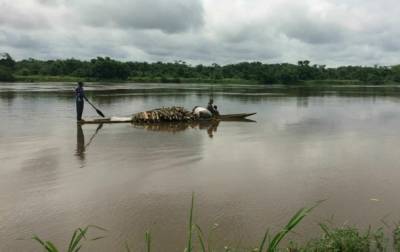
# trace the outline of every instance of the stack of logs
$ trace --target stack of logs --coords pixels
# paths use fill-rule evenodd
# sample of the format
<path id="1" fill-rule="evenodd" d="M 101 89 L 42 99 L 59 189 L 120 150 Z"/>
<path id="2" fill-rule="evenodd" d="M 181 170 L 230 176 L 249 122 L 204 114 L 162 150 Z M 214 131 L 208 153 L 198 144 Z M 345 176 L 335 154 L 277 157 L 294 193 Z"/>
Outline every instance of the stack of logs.
<path id="1" fill-rule="evenodd" d="M 199 118 L 191 112 L 187 110 L 182 107 L 178 107 L 172 106 L 174 107 L 165 107 L 152 110 L 143 112 L 140 112 L 133 115 L 133 122 L 140 123 L 147 123 L 168 122 L 188 122 L 193 121 Z"/>

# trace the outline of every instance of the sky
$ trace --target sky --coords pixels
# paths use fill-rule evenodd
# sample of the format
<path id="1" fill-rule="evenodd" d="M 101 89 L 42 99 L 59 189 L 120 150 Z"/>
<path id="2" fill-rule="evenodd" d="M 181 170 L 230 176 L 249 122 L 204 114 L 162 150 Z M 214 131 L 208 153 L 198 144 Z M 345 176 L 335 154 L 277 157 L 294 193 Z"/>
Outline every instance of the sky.
<path id="1" fill-rule="evenodd" d="M 260 61 L 266 63 L 296 63 L 300 60 L 309 60 L 313 63 L 331 66 L 348 65 L 389 65 L 400 64 L 400 0 L 191 0 L 0 0 L 0 52 L 9 52 L 14 59 L 35 58 L 40 59 L 63 59 L 67 58 L 90 59 L 99 56 L 107 56 L 124 61 L 158 61 L 169 62 L 181 60 L 191 64 L 228 64 L 246 61 Z"/>

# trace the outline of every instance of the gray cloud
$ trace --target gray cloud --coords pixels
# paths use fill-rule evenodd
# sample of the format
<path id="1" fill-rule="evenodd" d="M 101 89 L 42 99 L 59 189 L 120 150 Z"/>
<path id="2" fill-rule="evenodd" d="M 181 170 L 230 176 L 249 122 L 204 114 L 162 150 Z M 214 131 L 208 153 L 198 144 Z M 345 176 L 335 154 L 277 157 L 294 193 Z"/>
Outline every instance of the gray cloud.
<path id="1" fill-rule="evenodd" d="M 113 1 L 98 0 L 0 0 L 0 51 L 7 51 L 18 59 L 31 57 L 48 58 L 76 58 L 87 59 L 99 56 L 108 56 L 122 60 L 155 61 L 183 60 L 190 63 L 233 63 L 241 61 L 261 61 L 269 63 L 284 62 L 295 63 L 299 60 L 308 59 L 315 63 L 331 66 L 352 64 L 361 65 L 383 64 L 388 65 L 400 63 L 400 31 L 398 27 L 400 8 L 400 2 L 393 0 L 385 0 L 384 3 L 372 0 L 306 0 L 302 1 L 280 0 L 120 0 Z"/>
<path id="2" fill-rule="evenodd" d="M 62 3 L 62 0 L 37 0 L 38 3 L 45 5 L 56 6 Z"/>
<path id="3" fill-rule="evenodd" d="M 310 20 L 306 18 L 301 18 L 297 19 L 292 19 L 281 27 L 284 34 L 291 38 L 299 39 L 300 41 L 311 44 L 316 44 L 337 43 L 345 38 L 345 30 L 338 26 L 334 24 L 325 23 L 317 22 Z"/>
<path id="4" fill-rule="evenodd" d="M 44 49 L 45 45 L 34 39 L 30 36 L 26 34 L 18 34 L 7 32 L 0 32 L 0 43 L 2 44 L 6 44 L 13 45 L 13 47 L 20 49 L 28 48 L 37 49 Z"/>
<path id="5" fill-rule="evenodd" d="M 117 3 L 114 1 L 102 0 L 98 1 L 82 1 L 74 0 L 69 2 L 80 14 L 81 19 L 87 24 L 95 26 L 107 26 L 123 28 L 144 29 L 158 29 L 164 32 L 169 33 L 185 32 L 191 29 L 196 29 L 202 26 L 203 22 L 203 9 L 200 0 L 155 0 L 151 1 L 145 0 L 138 0 L 134 1 L 128 0 L 121 0 Z"/>

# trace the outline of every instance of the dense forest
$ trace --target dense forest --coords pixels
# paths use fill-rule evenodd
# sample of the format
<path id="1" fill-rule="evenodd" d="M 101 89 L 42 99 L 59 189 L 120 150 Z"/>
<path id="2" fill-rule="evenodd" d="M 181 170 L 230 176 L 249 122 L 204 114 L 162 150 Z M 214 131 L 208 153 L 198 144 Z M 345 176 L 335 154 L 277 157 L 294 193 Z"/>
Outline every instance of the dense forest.
<path id="1" fill-rule="evenodd" d="M 182 61 L 167 63 L 157 62 L 153 63 L 141 62 L 122 62 L 106 57 L 98 57 L 88 61 L 75 59 L 47 60 L 27 59 L 16 61 L 7 53 L 2 53 L 0 57 L 0 81 L 13 81 L 18 80 L 29 81 L 52 80 L 48 77 L 59 77 L 52 79 L 69 80 L 83 80 L 94 81 L 98 80 L 135 81 L 182 82 L 201 82 L 244 81 L 267 84 L 294 84 L 306 81 L 336 81 L 379 84 L 391 82 L 400 82 L 400 65 L 392 66 L 376 66 L 372 67 L 362 66 L 343 66 L 335 68 L 329 68 L 324 65 L 311 64 L 308 60 L 300 61 L 296 64 L 283 63 L 279 64 L 267 64 L 259 62 L 243 62 L 235 64 L 221 65 L 216 64 L 208 65 L 199 65 L 193 66 Z"/>

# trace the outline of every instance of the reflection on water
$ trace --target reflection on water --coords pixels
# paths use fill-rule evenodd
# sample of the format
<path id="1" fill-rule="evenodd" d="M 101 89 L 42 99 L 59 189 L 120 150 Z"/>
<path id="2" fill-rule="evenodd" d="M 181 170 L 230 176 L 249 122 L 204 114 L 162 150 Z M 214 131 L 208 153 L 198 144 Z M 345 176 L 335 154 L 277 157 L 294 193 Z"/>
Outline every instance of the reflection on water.
<path id="1" fill-rule="evenodd" d="M 145 129 L 149 131 L 157 131 L 162 132 L 175 133 L 183 131 L 190 129 L 194 129 L 205 130 L 207 131 L 209 137 L 212 138 L 214 133 L 214 131 L 215 133 L 220 122 L 218 121 L 213 121 L 203 120 L 205 121 L 183 122 L 169 122 L 161 123 L 143 124 L 139 124 L 135 123 L 131 125 L 136 128 L 141 128 Z"/>
<path id="2" fill-rule="evenodd" d="M 254 246 L 268 226 L 275 230 L 287 221 L 296 210 L 322 199 L 329 199 L 319 207 L 296 229 L 299 239 L 317 235 L 320 231 L 316 224 L 334 214 L 337 226 L 346 222 L 363 227 L 369 224 L 382 224 L 378 221 L 389 213 L 388 221 L 399 221 L 400 205 L 398 198 L 400 123 L 400 87 L 336 87 L 328 86 L 316 88 L 302 87 L 266 86 L 158 84 L 88 84 L 88 93 L 107 115 L 126 115 L 159 107 L 179 105 L 188 108 L 206 104 L 211 93 L 222 113 L 258 112 L 253 118 L 258 123 L 228 122 L 199 122 L 187 124 L 132 125 L 128 124 L 76 126 L 74 97 L 70 90 L 75 84 L 38 83 L 34 84 L 13 83 L 0 86 L 0 251 L 37 251 L 38 247 L 29 238 L 34 233 L 61 246 L 68 240 L 73 229 L 88 224 L 96 224 L 111 230 L 105 239 L 84 244 L 88 251 L 123 251 L 125 240 L 137 251 L 143 251 L 143 235 L 146 230 L 153 231 L 155 251 L 178 251 L 184 248 L 188 209 L 192 191 L 196 193 L 195 221 L 205 229 L 219 223 L 215 238 L 222 246 L 241 238 L 243 246 Z M 97 116 L 88 106 L 84 112 L 84 116 Z M 19 237 L 29 239 L 16 242 Z"/>
<path id="3" fill-rule="evenodd" d="M 86 148 L 85 143 L 85 137 L 82 128 L 83 127 L 79 124 L 77 124 L 77 143 L 76 152 L 76 156 L 78 156 L 81 161 L 84 161 L 85 157 L 85 152 Z"/>
<path id="4" fill-rule="evenodd" d="M 215 135 L 214 134 L 217 130 L 218 124 L 219 124 L 218 122 L 214 124 L 207 127 L 206 126 L 207 132 L 209 137 L 211 138 Z"/>
<path id="5" fill-rule="evenodd" d="M 150 131 L 158 131 L 165 132 L 174 133 L 182 131 L 189 129 L 193 129 L 206 130 L 209 137 L 212 138 L 217 129 L 220 122 L 218 121 L 199 121 L 197 122 L 168 123 L 146 124 L 132 124 L 137 128 L 143 128 Z"/>
<path id="6" fill-rule="evenodd" d="M 155 123 L 147 124 L 133 123 L 132 125 L 134 128 L 143 129 L 150 131 L 162 132 L 171 133 L 175 133 L 183 131 L 190 129 L 197 129 L 206 131 L 209 138 L 213 138 L 215 134 L 220 123 L 220 121 L 214 120 L 199 120 L 201 121 L 185 122 L 175 122 Z M 84 167 L 85 156 L 88 148 L 91 144 L 103 126 L 103 124 L 99 124 L 87 143 L 85 141 L 85 137 L 82 125 L 77 123 L 77 129 L 76 133 L 77 139 L 76 145 L 75 154 L 82 163 L 82 167 Z M 239 119 L 229 122 L 240 122 L 244 123 L 253 122 L 257 122 L 249 119 Z"/>
<path id="7" fill-rule="evenodd" d="M 213 138 L 215 134 L 220 123 L 220 121 L 216 120 L 199 120 L 201 121 L 185 122 L 176 122 L 154 123 L 148 124 L 134 123 L 130 124 L 135 128 L 144 129 L 149 131 L 164 132 L 171 133 L 175 133 L 183 131 L 190 129 L 194 129 L 205 130 L 210 138 Z M 75 154 L 81 162 L 85 160 L 85 155 L 88 148 L 91 144 L 99 132 L 102 128 L 104 124 L 99 124 L 87 143 L 85 141 L 85 137 L 82 125 L 77 123 L 77 129 L 76 133 L 77 139 L 76 145 Z M 249 122 L 257 122 L 249 119 L 237 119 L 229 122 L 240 122 L 244 123 Z"/>
<path id="8" fill-rule="evenodd" d="M 103 124 L 99 124 L 96 129 L 92 136 L 91 136 L 89 140 L 85 145 L 85 138 L 83 130 L 81 124 L 77 124 L 77 145 L 75 154 L 78 156 L 79 160 L 82 161 L 82 168 L 84 165 L 83 161 L 85 160 L 85 153 L 92 142 L 96 136 L 103 126 Z"/>

